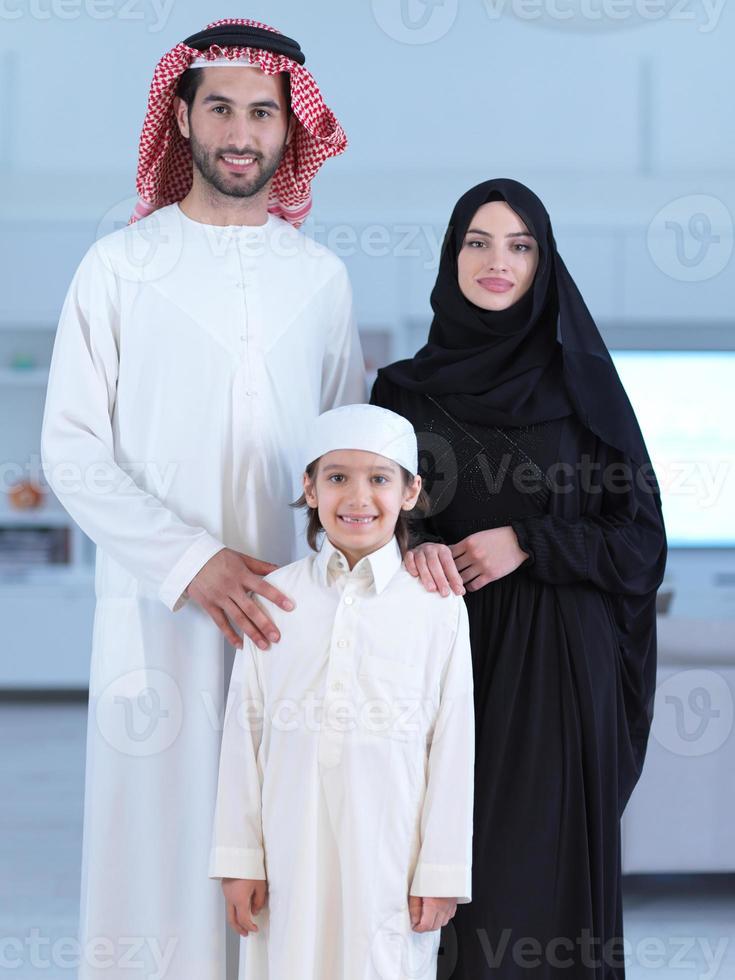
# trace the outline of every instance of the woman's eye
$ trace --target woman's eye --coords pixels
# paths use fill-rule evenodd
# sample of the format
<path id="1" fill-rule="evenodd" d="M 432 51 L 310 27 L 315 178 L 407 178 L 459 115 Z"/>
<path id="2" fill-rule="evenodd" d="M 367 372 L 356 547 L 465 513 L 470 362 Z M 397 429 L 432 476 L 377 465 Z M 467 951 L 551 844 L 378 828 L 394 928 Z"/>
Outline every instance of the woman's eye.
<path id="1" fill-rule="evenodd" d="M 516 243 L 514 246 L 515 249 L 524 252 L 530 251 L 532 249 L 531 245 L 524 243 Z"/>
<path id="2" fill-rule="evenodd" d="M 329 477 L 330 482 L 331 481 L 337 482 L 342 480 L 344 475 L 340 474 L 334 474 Z"/>
<path id="3" fill-rule="evenodd" d="M 480 240 L 470 240 L 465 243 L 469 247 L 473 247 L 477 246 L 481 247 L 485 247 L 486 243 Z"/>
<path id="4" fill-rule="evenodd" d="M 373 478 L 377 481 L 387 482 L 387 477 L 380 475 L 378 475 Z"/>

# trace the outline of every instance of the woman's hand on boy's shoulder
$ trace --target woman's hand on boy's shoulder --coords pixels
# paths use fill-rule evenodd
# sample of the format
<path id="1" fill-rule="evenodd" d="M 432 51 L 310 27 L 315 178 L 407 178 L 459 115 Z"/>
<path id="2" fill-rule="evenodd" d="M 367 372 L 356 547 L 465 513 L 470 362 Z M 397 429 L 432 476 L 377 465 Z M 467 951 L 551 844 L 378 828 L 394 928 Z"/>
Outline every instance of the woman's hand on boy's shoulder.
<path id="1" fill-rule="evenodd" d="M 419 579 L 426 590 L 430 592 L 439 591 L 442 596 L 448 596 L 451 591 L 460 596 L 465 593 L 465 588 L 460 574 L 457 569 L 450 547 L 444 544 L 431 542 L 424 542 L 406 552 L 404 558 L 405 567 L 410 574 Z"/>
<path id="2" fill-rule="evenodd" d="M 222 888 L 226 900 L 228 924 L 241 936 L 246 936 L 251 932 L 257 932 L 258 928 L 253 919 L 265 906 L 267 898 L 267 881 L 263 879 L 246 879 L 224 878 L 222 882 Z"/>
<path id="3" fill-rule="evenodd" d="M 437 930 L 445 926 L 456 913 L 457 903 L 455 898 L 433 897 L 422 897 L 409 895 L 409 911 L 412 927 L 415 932 L 425 932 Z"/>

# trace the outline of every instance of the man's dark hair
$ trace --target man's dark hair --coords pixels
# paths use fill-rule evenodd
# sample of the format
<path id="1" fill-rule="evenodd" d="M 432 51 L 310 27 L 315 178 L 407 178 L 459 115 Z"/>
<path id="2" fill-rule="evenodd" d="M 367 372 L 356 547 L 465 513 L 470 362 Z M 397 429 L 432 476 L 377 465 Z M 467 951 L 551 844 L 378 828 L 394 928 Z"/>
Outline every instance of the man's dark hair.
<path id="1" fill-rule="evenodd" d="M 192 109 L 196 94 L 202 80 L 202 69 L 196 68 L 189 68 L 183 72 L 178 82 L 175 94 L 187 104 L 189 116 Z M 291 90 L 290 75 L 287 71 L 279 73 L 283 79 L 287 118 L 291 116 Z"/>

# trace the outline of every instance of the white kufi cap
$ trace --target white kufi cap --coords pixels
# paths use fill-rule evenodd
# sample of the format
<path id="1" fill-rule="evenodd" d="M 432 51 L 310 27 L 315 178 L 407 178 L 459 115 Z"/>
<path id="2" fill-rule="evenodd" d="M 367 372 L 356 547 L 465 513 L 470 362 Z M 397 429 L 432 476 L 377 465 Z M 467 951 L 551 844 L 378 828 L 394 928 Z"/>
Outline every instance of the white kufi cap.
<path id="1" fill-rule="evenodd" d="M 416 436 L 412 425 L 407 419 L 389 410 L 368 404 L 354 404 L 340 407 L 323 413 L 311 424 L 304 455 L 304 467 L 330 451 L 350 449 L 361 450 L 381 455 L 399 464 L 415 476 L 418 470 L 418 453 Z"/>

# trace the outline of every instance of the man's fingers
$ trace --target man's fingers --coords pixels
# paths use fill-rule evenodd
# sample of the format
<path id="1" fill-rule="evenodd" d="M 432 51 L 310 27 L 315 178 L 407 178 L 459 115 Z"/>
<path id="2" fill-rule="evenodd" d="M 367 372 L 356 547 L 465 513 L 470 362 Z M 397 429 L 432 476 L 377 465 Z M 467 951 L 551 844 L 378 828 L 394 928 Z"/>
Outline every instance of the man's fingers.
<path id="1" fill-rule="evenodd" d="M 406 552 L 404 559 L 404 564 L 407 570 L 412 576 L 417 577 L 418 575 L 418 571 L 416 567 L 415 551 L 410 550 Z"/>
<path id="2" fill-rule="evenodd" d="M 242 555 L 248 568 L 254 573 L 260 576 L 266 575 L 276 570 L 279 566 L 269 562 L 247 555 Z"/>
<path id="3" fill-rule="evenodd" d="M 238 648 L 242 648 L 242 639 L 236 632 L 220 607 L 212 606 L 206 606 L 206 610 L 212 619 L 233 647 Z"/>
<path id="4" fill-rule="evenodd" d="M 255 607 L 253 602 L 244 595 L 239 604 L 232 599 L 226 601 L 224 608 L 229 618 L 233 620 L 242 631 L 246 635 L 262 650 L 266 650 L 270 647 L 268 640 L 252 617 L 249 615 L 250 609 Z"/>
<path id="5" fill-rule="evenodd" d="M 250 583 L 249 587 L 252 592 L 260 595 L 268 599 L 275 604 L 287 611 L 291 611 L 295 606 L 292 600 L 270 583 L 265 582 L 261 579 L 254 583 Z"/>
<path id="6" fill-rule="evenodd" d="M 412 927 L 414 927 L 420 923 L 422 907 L 422 898 L 418 896 L 409 896 L 409 914 Z"/>

